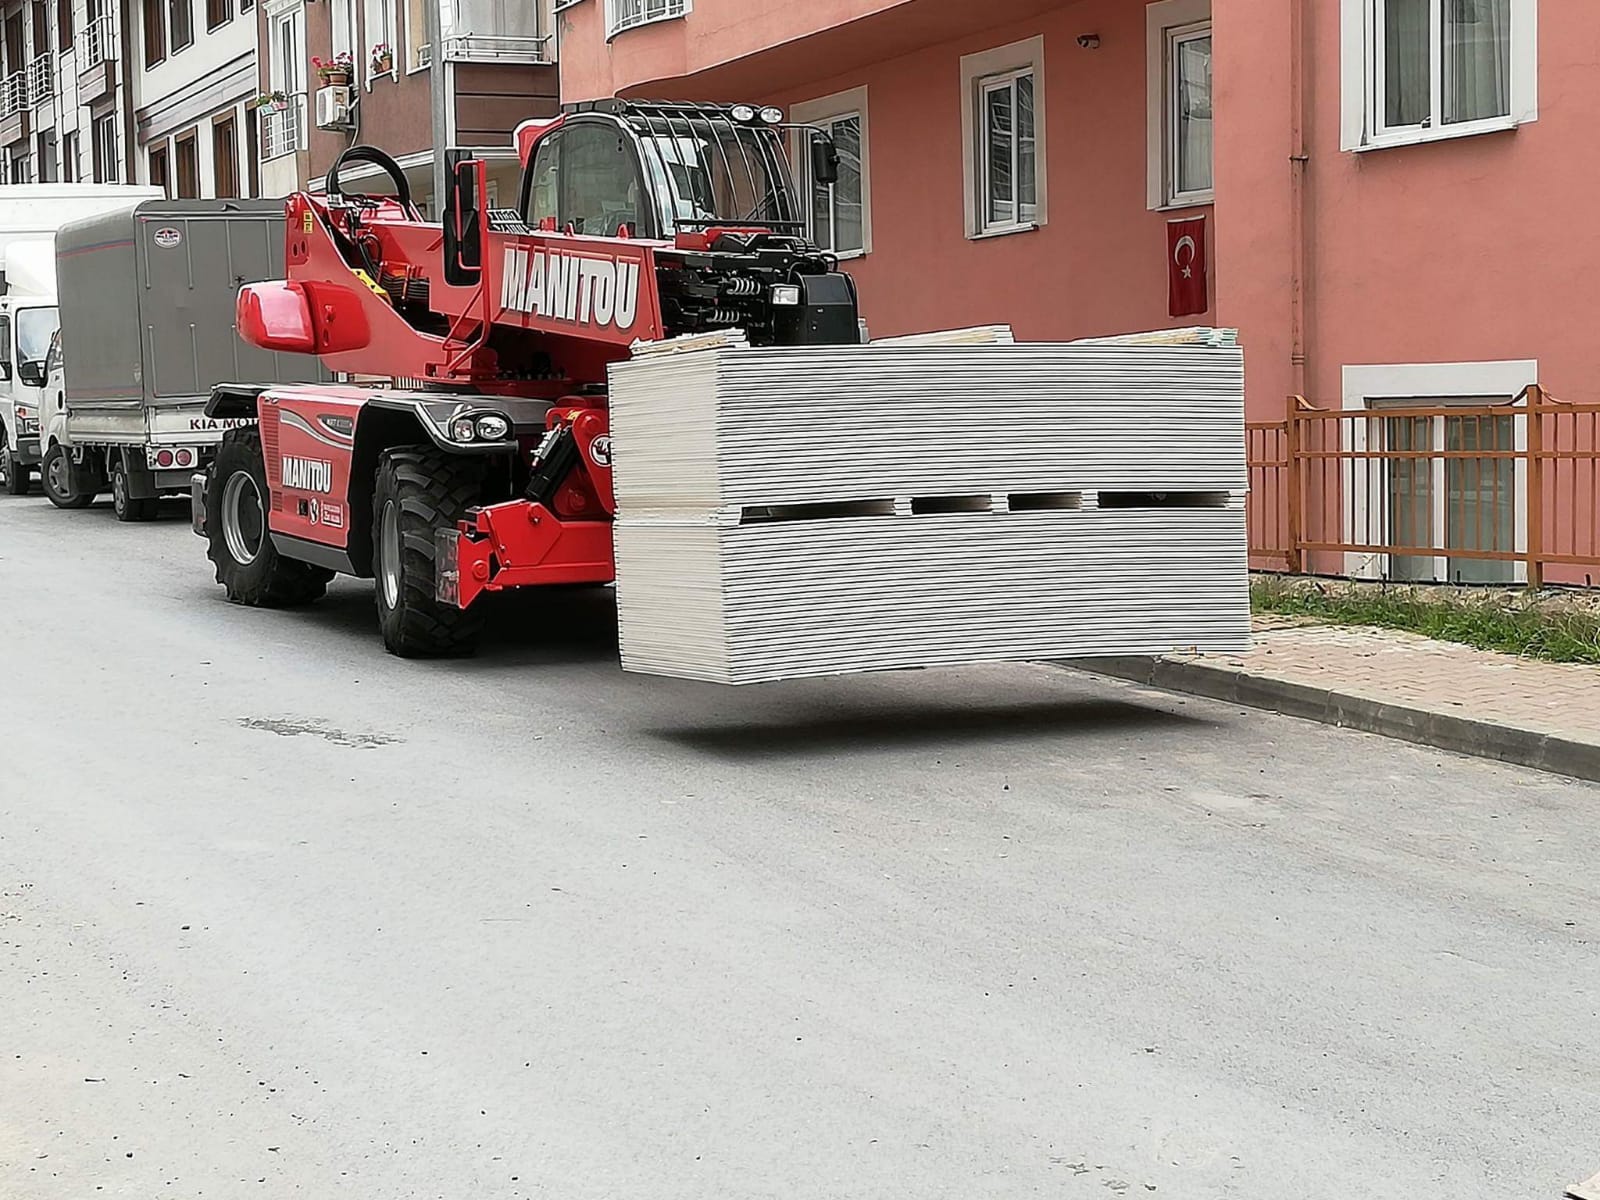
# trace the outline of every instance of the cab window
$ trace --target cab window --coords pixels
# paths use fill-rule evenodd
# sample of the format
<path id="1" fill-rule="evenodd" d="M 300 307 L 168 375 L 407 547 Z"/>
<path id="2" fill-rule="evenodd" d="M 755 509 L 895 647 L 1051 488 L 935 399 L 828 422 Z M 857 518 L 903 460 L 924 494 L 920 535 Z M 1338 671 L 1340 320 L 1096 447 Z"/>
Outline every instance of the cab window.
<path id="1" fill-rule="evenodd" d="M 560 225 L 569 226 L 577 233 L 595 236 L 615 236 L 624 225 L 634 232 L 639 229 L 642 209 L 642 188 L 637 162 L 624 134 L 613 126 L 598 123 L 575 125 L 562 131 L 560 150 Z"/>
<path id="2" fill-rule="evenodd" d="M 557 168 L 559 149 L 563 134 L 559 131 L 542 139 L 537 148 L 526 183 L 523 216 L 527 224 L 536 228 L 546 219 L 554 220 L 558 214 Z"/>
<path id="3" fill-rule="evenodd" d="M 10 379 L 12 372 L 12 351 L 11 318 L 7 315 L 0 317 L 0 379 Z"/>

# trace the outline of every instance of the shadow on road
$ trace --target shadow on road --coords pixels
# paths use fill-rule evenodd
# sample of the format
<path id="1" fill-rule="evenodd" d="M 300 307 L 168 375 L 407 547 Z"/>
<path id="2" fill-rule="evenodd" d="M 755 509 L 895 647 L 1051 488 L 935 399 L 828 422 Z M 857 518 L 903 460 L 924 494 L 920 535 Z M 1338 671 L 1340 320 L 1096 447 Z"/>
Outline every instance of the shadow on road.
<path id="1" fill-rule="evenodd" d="M 769 701 L 764 718 L 717 725 L 665 727 L 648 730 L 651 735 L 680 746 L 736 760 L 825 755 L 927 745 L 949 746 L 965 742 L 1001 743 L 1049 737 L 1055 739 L 1119 733 L 1133 734 L 1207 725 L 1208 721 L 1159 708 L 1094 697 L 970 706 L 907 704 L 815 712 L 815 697 L 808 697 L 806 711 L 786 713 Z"/>
<path id="2" fill-rule="evenodd" d="M 452 668 L 471 672 L 543 665 L 618 662 L 615 597 L 611 589 L 594 587 L 551 587 L 485 597 L 487 625 L 476 657 L 445 660 Z M 277 613 L 328 633 L 369 642 L 380 655 L 382 650 L 371 580 L 338 580 L 326 596 L 314 604 Z"/>

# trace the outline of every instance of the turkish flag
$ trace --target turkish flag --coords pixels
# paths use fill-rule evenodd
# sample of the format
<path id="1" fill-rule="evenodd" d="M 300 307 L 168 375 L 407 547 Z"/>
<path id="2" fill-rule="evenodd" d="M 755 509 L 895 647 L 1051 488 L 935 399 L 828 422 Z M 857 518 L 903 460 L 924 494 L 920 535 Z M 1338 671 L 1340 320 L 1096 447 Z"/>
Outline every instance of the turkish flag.
<path id="1" fill-rule="evenodd" d="M 1168 225 L 1169 313 L 1173 317 L 1204 313 L 1209 309 L 1206 239 L 1206 217 L 1202 216 L 1171 220 Z"/>

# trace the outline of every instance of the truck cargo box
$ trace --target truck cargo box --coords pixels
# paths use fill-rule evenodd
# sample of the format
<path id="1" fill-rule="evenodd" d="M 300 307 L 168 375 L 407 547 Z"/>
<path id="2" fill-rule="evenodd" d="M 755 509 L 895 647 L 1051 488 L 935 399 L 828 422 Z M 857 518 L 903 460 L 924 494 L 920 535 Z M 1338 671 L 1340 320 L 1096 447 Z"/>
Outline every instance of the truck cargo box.
<path id="1" fill-rule="evenodd" d="M 243 342 L 235 328 L 235 301 L 242 284 L 283 277 L 285 229 L 281 200 L 147 200 L 113 212 L 75 221 L 61 228 L 56 238 L 67 407 L 75 440 L 101 434 L 125 438 L 189 432 L 215 385 L 222 382 L 279 383 L 326 379 L 328 374 L 314 357 L 269 352 Z"/>

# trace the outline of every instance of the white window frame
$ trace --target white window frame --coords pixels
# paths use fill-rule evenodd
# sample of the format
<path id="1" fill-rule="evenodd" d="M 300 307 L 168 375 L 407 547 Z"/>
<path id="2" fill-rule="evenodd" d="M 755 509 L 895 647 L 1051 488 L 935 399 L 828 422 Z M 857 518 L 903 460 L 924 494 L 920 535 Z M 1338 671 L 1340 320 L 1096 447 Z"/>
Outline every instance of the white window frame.
<path id="1" fill-rule="evenodd" d="M 348 53 L 355 60 L 357 19 L 355 9 L 355 0 L 330 0 L 330 52 L 335 57 L 341 53 Z"/>
<path id="2" fill-rule="evenodd" d="M 1382 86 L 1383 39 L 1378 0 L 1341 0 L 1341 149 L 1360 152 L 1509 131 L 1538 120 L 1538 0 L 1510 0 L 1511 28 L 1510 112 L 1505 116 L 1454 124 L 1441 124 L 1437 119 L 1442 110 L 1443 64 L 1443 38 L 1438 25 L 1431 41 L 1432 125 L 1388 129 L 1383 125 Z M 1433 0 L 1436 13 L 1442 13 L 1443 0 Z"/>
<path id="3" fill-rule="evenodd" d="M 1449 407 L 1452 402 L 1475 407 L 1474 401 L 1450 401 L 1444 397 L 1500 396 L 1514 398 L 1539 380 L 1538 360 L 1503 360 L 1476 362 L 1364 365 L 1346 365 L 1342 374 L 1342 408 L 1347 411 L 1377 408 L 1391 402 L 1414 400 L 1416 407 Z M 1358 531 L 1371 530 L 1370 517 L 1376 512 L 1384 529 L 1388 529 L 1386 459 L 1356 457 L 1345 460 L 1343 484 L 1352 502 L 1343 508 L 1344 541 L 1353 542 Z M 1515 552 L 1525 555 L 1528 543 L 1528 465 L 1525 458 L 1517 458 L 1513 471 Z M 1389 554 L 1353 552 L 1344 554 L 1344 574 L 1350 578 L 1378 580 L 1390 577 Z M 1432 459 L 1433 529 L 1443 530 L 1447 524 L 1444 459 Z M 1514 450 L 1527 452 L 1526 404 L 1506 408 L 1513 421 Z M 1359 455 L 1369 449 L 1369 420 L 1350 421 L 1351 450 Z M 1434 450 L 1443 450 L 1443 418 L 1434 418 L 1432 439 Z M 1513 583 L 1526 583 L 1526 561 L 1513 562 Z M 1447 577 L 1448 556 L 1434 557 L 1435 578 Z"/>
<path id="4" fill-rule="evenodd" d="M 361 70 L 366 89 L 370 91 L 373 83 L 380 78 L 397 78 L 402 66 L 402 57 L 396 29 L 394 0 L 364 0 L 362 16 L 362 30 L 364 46 L 361 52 Z M 373 71 L 371 50 L 380 43 L 391 47 L 393 66 L 389 72 Z"/>
<path id="5" fill-rule="evenodd" d="M 419 63 L 419 52 L 426 47 L 431 58 L 432 46 L 427 40 L 426 13 L 422 13 L 422 28 L 416 28 L 413 18 L 414 0 L 410 0 L 405 0 L 406 54 L 404 69 L 405 74 L 412 74 L 431 69 L 429 62 L 425 59 Z M 441 4 L 443 0 L 415 0 L 416 3 L 424 7 L 430 3 Z M 444 29 L 445 19 L 441 8 L 441 29 Z"/>
<path id="6" fill-rule="evenodd" d="M 693 0 L 639 0 L 644 5 L 658 4 L 661 10 L 652 14 L 645 9 L 640 17 L 630 19 L 621 15 L 619 11 L 619 0 L 605 0 L 606 41 L 626 31 L 665 21 L 682 19 L 692 11 Z"/>
<path id="7" fill-rule="evenodd" d="M 861 163 L 862 248 L 846 252 L 832 251 L 842 262 L 863 257 L 872 251 L 870 121 L 868 107 L 868 88 L 862 86 L 815 100 L 793 105 L 790 110 L 790 120 L 798 124 L 829 126 L 834 122 L 851 117 L 858 118 L 860 130 Z M 810 136 L 803 130 L 796 130 L 792 142 L 792 155 L 799 193 L 804 206 L 808 231 L 815 237 L 812 228 Z M 830 201 L 830 220 L 833 206 Z"/>
<path id="8" fill-rule="evenodd" d="M 972 240 L 1029 232 L 1048 224 L 1047 94 L 1043 35 L 966 56 L 961 58 L 962 115 L 965 228 L 967 237 Z M 985 225 L 987 162 L 980 145 L 984 127 L 980 112 L 986 84 L 997 83 L 1002 75 L 1014 79 L 1023 74 L 1033 75 L 1035 138 L 1035 217 L 1030 221 L 991 226 Z"/>
<path id="9" fill-rule="evenodd" d="M 268 82 L 269 90 L 285 92 L 291 100 L 306 89 L 305 74 L 308 65 L 305 56 L 305 10 L 303 0 L 292 0 L 288 3 L 269 5 L 266 10 L 268 28 L 267 35 Z M 290 28 L 292 49 L 285 52 L 281 29 L 286 25 Z M 294 55 L 292 63 L 284 59 L 286 52 Z"/>
<path id="10" fill-rule="evenodd" d="M 1211 0 L 1161 0 L 1146 7 L 1147 128 L 1147 207 L 1152 211 L 1193 208 L 1214 203 L 1214 189 L 1184 193 L 1175 193 L 1177 132 L 1176 107 L 1176 59 L 1172 52 L 1175 39 L 1197 36 L 1202 29 L 1210 36 Z"/>

